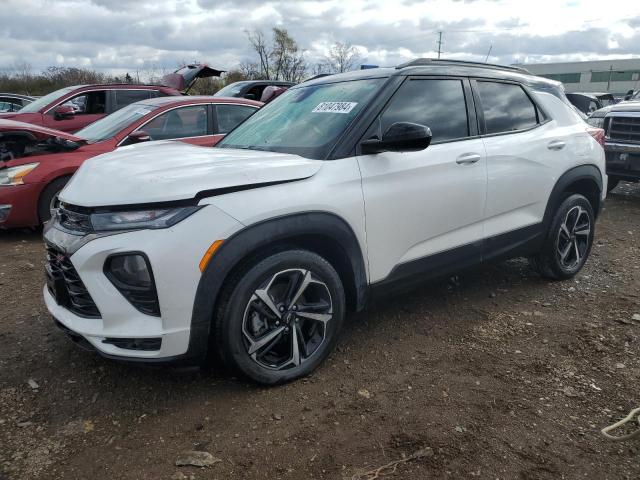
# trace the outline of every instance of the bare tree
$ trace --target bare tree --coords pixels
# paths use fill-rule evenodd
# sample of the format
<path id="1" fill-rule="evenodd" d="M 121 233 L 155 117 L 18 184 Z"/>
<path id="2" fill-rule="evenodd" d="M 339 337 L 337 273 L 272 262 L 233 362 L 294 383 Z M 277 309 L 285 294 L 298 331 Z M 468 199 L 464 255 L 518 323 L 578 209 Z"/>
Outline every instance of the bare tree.
<path id="1" fill-rule="evenodd" d="M 259 59 L 259 68 L 260 66 L 259 74 L 262 79 L 270 79 L 270 74 L 271 70 L 270 65 L 270 59 L 272 55 L 272 52 L 268 45 L 264 35 L 261 31 L 255 30 L 257 31 L 246 31 L 247 37 L 252 47 L 258 55 Z"/>
<path id="2" fill-rule="evenodd" d="M 307 63 L 303 53 L 299 48 L 296 42 L 288 33 L 286 29 L 285 28 L 273 28 L 273 35 L 271 44 L 268 43 L 263 33 L 259 31 L 247 32 L 248 39 L 253 49 L 257 53 L 259 62 L 254 64 L 257 68 L 257 78 L 297 82 L 301 80 L 307 69 Z M 245 63 L 240 68 L 243 73 L 251 73 L 248 69 L 251 63 Z"/>
<path id="3" fill-rule="evenodd" d="M 348 43 L 336 42 L 331 47 L 328 55 L 326 55 L 324 63 L 329 73 L 342 73 L 353 69 L 355 65 L 360 59 L 359 53 L 357 48 Z"/>
<path id="4" fill-rule="evenodd" d="M 259 79 L 260 77 L 259 67 L 257 63 L 253 62 L 241 62 L 238 67 L 239 71 L 245 79 Z"/>

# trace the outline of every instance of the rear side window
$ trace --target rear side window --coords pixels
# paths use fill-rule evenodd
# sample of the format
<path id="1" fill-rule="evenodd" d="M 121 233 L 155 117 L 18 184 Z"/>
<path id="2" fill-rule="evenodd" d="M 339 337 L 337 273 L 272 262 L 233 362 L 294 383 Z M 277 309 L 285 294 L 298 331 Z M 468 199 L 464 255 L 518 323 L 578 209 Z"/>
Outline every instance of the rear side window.
<path id="1" fill-rule="evenodd" d="M 119 109 L 132 103 L 143 100 L 149 99 L 150 97 L 149 91 L 145 90 L 115 90 L 115 110 L 119 110 Z"/>
<path id="2" fill-rule="evenodd" d="M 497 82 L 477 81 L 477 87 L 484 116 L 486 134 L 493 134 L 516 131 L 531 128 L 538 124 L 537 115 L 535 106 L 522 87 L 516 84 L 501 83 Z"/>
<path id="3" fill-rule="evenodd" d="M 410 122 L 420 124 L 430 128 L 433 135 L 433 143 L 469 137 L 469 129 L 466 105 L 462 81 L 455 79 L 412 79 L 405 82 L 394 95 L 381 117 L 382 134 L 386 131 L 389 126 L 397 122 Z"/>
<path id="4" fill-rule="evenodd" d="M 225 134 L 229 132 L 251 115 L 256 111 L 256 108 L 246 106 L 229 104 L 225 105 L 216 105 L 216 109 L 218 126 L 216 134 Z"/>

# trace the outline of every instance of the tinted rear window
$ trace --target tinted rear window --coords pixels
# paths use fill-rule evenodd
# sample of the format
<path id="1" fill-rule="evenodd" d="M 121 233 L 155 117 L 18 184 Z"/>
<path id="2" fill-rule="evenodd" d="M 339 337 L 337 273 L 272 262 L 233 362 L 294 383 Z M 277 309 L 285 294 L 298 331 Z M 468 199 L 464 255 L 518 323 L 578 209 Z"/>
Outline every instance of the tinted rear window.
<path id="1" fill-rule="evenodd" d="M 533 127 L 538 123 L 537 119 L 536 108 L 522 87 L 516 84 L 500 83 L 496 82 L 478 81 L 477 86 L 484 115 L 486 134 L 494 134 L 521 130 Z"/>
<path id="2" fill-rule="evenodd" d="M 115 90 L 115 110 L 118 110 L 123 107 L 136 102 L 150 98 L 150 91 L 146 90 Z"/>

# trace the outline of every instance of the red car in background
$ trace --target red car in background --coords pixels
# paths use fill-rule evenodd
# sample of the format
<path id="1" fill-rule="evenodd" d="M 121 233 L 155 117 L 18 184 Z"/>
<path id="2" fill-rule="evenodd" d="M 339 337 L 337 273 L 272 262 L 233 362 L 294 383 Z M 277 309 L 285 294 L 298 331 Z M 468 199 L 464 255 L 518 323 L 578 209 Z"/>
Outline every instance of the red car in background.
<path id="1" fill-rule="evenodd" d="M 73 134 L 21 122 L 0 119 L 0 228 L 28 227 L 40 225 L 50 218 L 50 210 L 55 207 L 57 196 L 73 174 L 85 160 L 123 146 L 147 141 L 177 139 L 198 146 L 213 146 L 227 133 L 262 106 L 262 103 L 246 99 L 203 96 L 174 96 L 150 99 L 129 105 Z"/>
<path id="2" fill-rule="evenodd" d="M 37 99 L 15 112 L 0 114 L 0 119 L 9 119 L 43 126 L 66 132 L 75 132 L 131 103 L 162 96 L 179 96 L 184 91 L 188 91 L 198 78 L 218 76 L 224 71 L 201 65 L 188 65 L 164 77 L 160 85 L 111 84 L 73 86 L 60 89 Z"/>

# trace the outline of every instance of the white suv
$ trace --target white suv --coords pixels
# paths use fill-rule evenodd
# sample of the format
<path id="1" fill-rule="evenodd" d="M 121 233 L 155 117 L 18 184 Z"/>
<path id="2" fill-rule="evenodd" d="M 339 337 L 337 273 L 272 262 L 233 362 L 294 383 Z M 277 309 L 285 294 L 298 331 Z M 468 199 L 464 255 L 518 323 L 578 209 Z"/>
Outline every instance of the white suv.
<path id="1" fill-rule="evenodd" d="M 45 230 L 48 257 L 45 301 L 57 324 L 78 342 L 107 357 L 133 361 L 155 362 L 203 360 L 209 351 L 254 380 L 266 384 L 284 382 L 312 372 L 335 346 L 347 309 L 360 310 L 376 292 L 451 272 L 476 263 L 517 256 L 531 257 L 533 266 L 545 277 L 566 280 L 583 267 L 593 242 L 595 218 L 607 193 L 602 131 L 586 125 L 567 101 L 560 85 L 515 68 L 447 61 L 418 60 L 398 67 L 360 71 L 326 77 L 295 86 L 239 126 L 212 150 L 170 141 L 125 147 L 85 162 L 61 194 L 61 206 Z"/>

